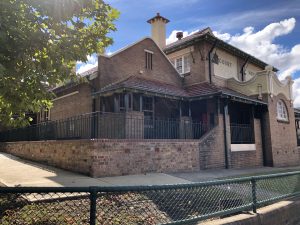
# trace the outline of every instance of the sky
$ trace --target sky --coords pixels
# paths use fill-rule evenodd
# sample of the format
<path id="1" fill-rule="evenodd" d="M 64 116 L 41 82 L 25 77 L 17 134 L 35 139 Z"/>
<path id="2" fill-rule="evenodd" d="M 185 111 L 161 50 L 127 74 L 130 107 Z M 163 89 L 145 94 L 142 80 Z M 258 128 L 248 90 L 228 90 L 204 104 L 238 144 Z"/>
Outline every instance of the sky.
<path id="1" fill-rule="evenodd" d="M 211 28 L 216 36 L 279 69 L 278 76 L 281 80 L 290 75 L 294 80 L 293 90 L 295 107 L 300 107 L 300 0 L 253 0 L 249 1 L 235 0 L 150 0 L 105 0 L 109 4 L 120 11 L 120 16 L 116 23 L 117 31 L 109 34 L 114 39 L 114 44 L 106 48 L 106 53 L 110 54 L 121 48 L 122 48 L 147 36 L 151 36 L 151 27 L 146 21 L 154 16 L 158 12 L 171 21 L 167 24 L 166 40 L 168 44 L 176 40 L 176 31 L 183 31 L 185 36 L 207 27 Z M 97 64 L 96 55 L 88 56 L 88 62 L 77 64 L 77 72 L 81 73 Z"/>

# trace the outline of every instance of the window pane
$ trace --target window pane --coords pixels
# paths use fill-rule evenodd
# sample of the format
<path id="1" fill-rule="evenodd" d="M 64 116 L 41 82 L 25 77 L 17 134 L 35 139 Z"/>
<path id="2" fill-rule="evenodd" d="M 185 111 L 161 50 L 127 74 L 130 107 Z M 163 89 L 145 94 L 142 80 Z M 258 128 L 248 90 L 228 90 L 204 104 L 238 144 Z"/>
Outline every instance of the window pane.
<path id="1" fill-rule="evenodd" d="M 176 67 L 177 71 L 181 74 L 183 73 L 182 62 L 182 58 L 178 58 L 177 60 L 176 58 Z"/>
<path id="2" fill-rule="evenodd" d="M 145 52 L 145 68 L 147 69 L 151 69 L 152 71 L 152 64 L 153 58 L 153 54 L 149 52 Z"/>
<path id="3" fill-rule="evenodd" d="M 280 99 L 277 103 L 277 118 L 280 119 L 288 121 L 288 116 L 286 107 L 283 101 L 281 100 Z"/>
<path id="4" fill-rule="evenodd" d="M 190 57 L 188 56 L 184 56 L 184 73 L 186 73 L 190 72 Z"/>

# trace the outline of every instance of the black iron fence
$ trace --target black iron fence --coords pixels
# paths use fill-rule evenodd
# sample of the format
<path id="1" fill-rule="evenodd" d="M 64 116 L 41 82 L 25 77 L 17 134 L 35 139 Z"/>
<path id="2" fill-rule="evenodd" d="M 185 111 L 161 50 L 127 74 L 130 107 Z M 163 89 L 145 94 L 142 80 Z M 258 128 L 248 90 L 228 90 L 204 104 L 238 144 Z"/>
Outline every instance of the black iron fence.
<path id="1" fill-rule="evenodd" d="M 24 128 L 13 129 L 0 133 L 0 141 L 4 142 L 17 141 L 30 141 L 47 140 L 70 139 L 91 139 L 96 138 L 119 139 L 199 139 L 208 129 L 208 125 L 200 122 L 194 122 L 188 119 L 177 120 L 173 119 L 153 119 L 145 118 L 142 113 L 137 113 L 133 114 L 127 113 L 110 113 L 97 112 L 55 121 L 50 121 L 36 125 L 29 126 Z"/>
<path id="2" fill-rule="evenodd" d="M 98 187 L 25 187 L 0 187 L 0 224 L 14 224 L 18 225 L 37 224 L 65 225 L 70 224 L 104 224 L 108 225 L 113 224 L 183 224 L 201 221 L 211 218 L 223 217 L 244 211 L 254 210 L 255 213 L 257 208 L 289 197 L 300 196 L 300 172 L 295 172 L 215 181 L 186 184 L 151 186 L 128 186 Z"/>
<path id="3" fill-rule="evenodd" d="M 231 136 L 231 143 L 234 144 L 250 144 L 255 143 L 253 126 L 252 126 L 249 124 L 230 124 Z"/>
<path id="4" fill-rule="evenodd" d="M 296 130 L 297 146 L 300 146 L 300 130 L 298 127 Z"/>

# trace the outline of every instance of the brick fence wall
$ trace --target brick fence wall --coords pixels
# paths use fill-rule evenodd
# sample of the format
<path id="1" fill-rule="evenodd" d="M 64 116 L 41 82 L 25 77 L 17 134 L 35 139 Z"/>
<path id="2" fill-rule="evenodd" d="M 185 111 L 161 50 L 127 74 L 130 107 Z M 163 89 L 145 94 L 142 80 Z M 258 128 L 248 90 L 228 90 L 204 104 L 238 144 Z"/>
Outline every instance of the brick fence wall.
<path id="1" fill-rule="evenodd" d="M 92 162 L 91 175 L 95 177 L 107 176 L 107 174 L 112 175 L 116 175 L 137 174 L 151 172 L 182 172 L 199 171 L 199 142 L 193 141 L 154 141 L 156 142 L 148 141 L 115 141 L 101 140 L 94 143 L 94 151 L 92 157 Z"/>
<path id="2" fill-rule="evenodd" d="M 223 119 L 221 113 L 218 117 L 218 125 L 205 135 L 199 140 L 133 140 L 113 139 L 83 140 L 67 140 L 2 143 L 0 145 L 0 151 L 6 152 L 20 157 L 58 167 L 64 169 L 89 175 L 95 177 L 145 173 L 152 172 L 187 172 L 198 171 L 201 169 L 225 168 L 224 136 L 223 129 Z M 255 167 L 262 166 L 262 152 L 260 134 L 260 123 L 256 119 L 255 124 L 256 142 L 257 150 L 250 152 L 230 152 L 230 168 L 245 167 Z"/>
<path id="3" fill-rule="evenodd" d="M 95 177 L 120 175 L 145 173 L 150 172 L 190 172 L 199 170 L 199 141 L 175 141 L 171 140 L 153 141 L 117 140 L 58 140 L 56 141 L 17 142 L 9 143 L 2 143 L 0 146 L 0 151 L 12 154 L 20 157 L 26 159 L 43 163 L 64 169 L 89 175 Z"/>

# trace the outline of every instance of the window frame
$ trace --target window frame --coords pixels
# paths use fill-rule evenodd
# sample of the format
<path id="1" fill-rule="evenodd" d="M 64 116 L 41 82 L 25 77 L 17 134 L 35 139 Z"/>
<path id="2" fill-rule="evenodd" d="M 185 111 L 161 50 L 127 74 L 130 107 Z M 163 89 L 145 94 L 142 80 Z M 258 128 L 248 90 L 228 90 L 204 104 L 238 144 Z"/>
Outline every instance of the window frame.
<path id="1" fill-rule="evenodd" d="M 278 121 L 289 122 L 288 110 L 284 101 L 280 99 L 279 99 L 276 104 L 276 117 Z"/>
<path id="2" fill-rule="evenodd" d="M 183 56 L 173 58 L 171 61 L 174 67 L 177 71 L 178 73 L 182 75 L 185 74 L 190 73 L 191 69 L 190 56 L 189 54 L 184 54 L 186 55 L 181 55 Z M 181 62 L 181 72 L 178 70 L 177 65 L 178 67 L 177 62 L 179 59 Z"/>

